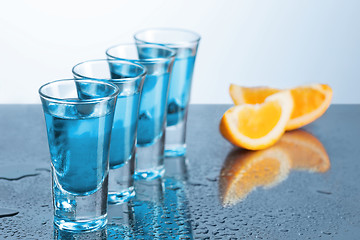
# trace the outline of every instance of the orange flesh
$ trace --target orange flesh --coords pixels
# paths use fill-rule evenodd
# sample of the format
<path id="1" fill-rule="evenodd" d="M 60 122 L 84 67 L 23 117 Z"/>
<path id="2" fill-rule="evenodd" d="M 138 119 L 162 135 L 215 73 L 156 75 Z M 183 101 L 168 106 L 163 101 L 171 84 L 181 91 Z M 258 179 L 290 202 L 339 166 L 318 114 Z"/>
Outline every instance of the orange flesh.
<path id="1" fill-rule="evenodd" d="M 281 116 L 281 107 L 278 103 L 274 102 L 270 102 L 265 104 L 261 108 L 254 110 L 256 109 L 247 109 L 244 111 L 239 112 L 238 121 L 238 130 L 244 135 L 254 139 L 262 137 L 268 134 L 274 127 L 278 122 Z M 272 118 L 265 118 L 262 116 L 272 116 Z"/>
<path id="2" fill-rule="evenodd" d="M 295 120 L 301 117 L 307 116 L 308 114 L 312 113 L 321 107 L 321 106 L 329 96 L 328 97 L 328 93 L 332 93 L 331 87 L 325 84 L 317 84 L 318 87 L 314 89 L 312 86 L 298 87 L 292 89 L 291 92 L 294 102 L 294 109 L 290 118 L 290 120 Z M 231 85 L 230 90 L 230 94 L 236 104 L 241 104 L 245 103 L 252 104 L 259 104 L 264 102 L 267 97 L 282 90 L 268 87 L 243 87 L 235 85 Z M 291 130 L 302 126 L 301 124 L 297 124 L 292 127 L 287 128 L 287 130 Z M 240 91 L 242 95 L 241 101 L 237 95 Z M 311 120 L 306 122 L 306 124 L 317 118 L 318 116 L 308 120 Z M 319 86 L 321 89 L 318 89 Z"/>
<path id="3" fill-rule="evenodd" d="M 262 88 L 258 87 L 260 88 L 245 88 L 243 92 L 244 100 L 245 98 L 246 103 L 253 104 L 263 103 L 267 97 L 271 95 L 280 91 L 280 90 L 269 88 Z"/>
<path id="4" fill-rule="evenodd" d="M 325 95 L 316 90 L 308 88 L 309 89 L 295 89 L 291 90 L 292 95 L 293 97 L 295 106 L 290 119 L 294 119 L 298 117 L 306 115 L 306 114 L 311 112 L 318 108 L 324 101 L 325 99 Z"/>

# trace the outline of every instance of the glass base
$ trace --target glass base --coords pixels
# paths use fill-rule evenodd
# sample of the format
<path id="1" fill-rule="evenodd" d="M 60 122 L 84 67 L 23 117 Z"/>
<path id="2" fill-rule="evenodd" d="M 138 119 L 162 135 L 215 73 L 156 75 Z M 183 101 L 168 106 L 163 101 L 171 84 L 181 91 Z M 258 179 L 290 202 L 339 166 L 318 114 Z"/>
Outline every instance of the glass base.
<path id="1" fill-rule="evenodd" d="M 160 139 L 156 142 L 155 142 L 150 146 L 145 147 L 141 145 L 137 145 L 136 164 L 134 179 L 136 180 L 143 179 L 150 180 L 158 178 L 163 176 L 165 170 L 164 167 L 164 150 L 165 134 L 162 134 Z"/>
<path id="2" fill-rule="evenodd" d="M 53 193 L 54 215 L 54 224 L 58 229 L 68 231 L 77 232 L 98 230 L 105 226 L 107 222 L 107 206 L 108 184 L 108 174 L 105 178 L 96 191 L 89 195 L 77 195 L 71 194 L 62 189 L 56 176 L 54 167 L 52 168 L 53 182 L 53 188 L 52 186 Z"/>
<path id="3" fill-rule="evenodd" d="M 135 197 L 135 192 L 134 187 L 131 187 L 126 190 L 119 193 L 115 192 L 109 192 L 108 197 L 108 203 L 111 204 L 119 204 L 127 202 L 132 198 Z"/>
<path id="4" fill-rule="evenodd" d="M 164 152 L 164 156 L 167 157 L 176 157 L 185 156 L 186 154 L 186 144 L 176 144 L 172 145 L 166 145 L 166 148 Z"/>
<path id="5" fill-rule="evenodd" d="M 165 171 L 164 167 L 162 166 L 160 167 L 151 169 L 145 170 L 147 171 L 142 171 L 140 170 L 135 172 L 134 177 L 135 180 L 151 180 L 159 178 L 163 176 Z"/>
<path id="6" fill-rule="evenodd" d="M 90 221 L 69 221 L 55 217 L 54 218 L 54 222 L 55 226 L 61 230 L 76 232 L 83 231 L 94 231 L 103 228 L 107 223 L 107 219 L 106 215 L 98 219 Z"/>
<path id="7" fill-rule="evenodd" d="M 186 153 L 186 145 L 185 141 L 186 137 L 186 117 L 184 120 L 179 122 L 177 125 L 169 126 L 166 129 L 166 137 L 164 155 L 166 157 L 175 157 L 184 156 Z"/>
<path id="8" fill-rule="evenodd" d="M 135 154 L 133 154 L 130 160 L 119 166 L 114 167 L 110 170 L 109 174 L 108 201 L 109 204 L 120 204 L 128 201 L 135 196 L 134 183 L 133 175 L 135 166 L 134 167 L 135 162 L 134 158 Z"/>

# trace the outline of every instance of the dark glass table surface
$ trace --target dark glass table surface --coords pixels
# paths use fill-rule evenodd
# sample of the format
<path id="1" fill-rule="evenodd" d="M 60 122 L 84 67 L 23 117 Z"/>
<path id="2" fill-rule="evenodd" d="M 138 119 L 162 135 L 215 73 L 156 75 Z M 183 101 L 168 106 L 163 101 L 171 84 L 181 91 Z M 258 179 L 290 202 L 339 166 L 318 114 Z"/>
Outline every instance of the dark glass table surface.
<path id="1" fill-rule="evenodd" d="M 70 233 L 54 228 L 53 223 L 49 152 L 47 142 L 43 112 L 40 105 L 12 105 L 2 104 L 0 108 L 0 216 L 0 239 L 319 239 L 359 239 L 360 231 L 360 190 L 359 186 L 360 168 L 360 149 L 359 145 L 360 127 L 360 105 L 332 105 L 321 118 L 291 135 L 285 135 L 304 145 L 293 148 L 286 143 L 261 152 L 247 152 L 235 148 L 219 134 L 218 125 L 222 115 L 231 105 L 191 105 L 188 118 L 187 145 L 187 158 L 165 158 L 166 174 L 161 180 L 136 182 L 136 198 L 126 204 L 109 206 L 108 213 L 109 223 L 105 229 L 88 233 Z M 292 149 L 292 158 L 298 158 L 296 164 L 307 165 L 297 167 L 283 153 Z M 264 161 L 265 171 L 259 159 L 267 154 L 275 155 Z M 323 160 L 327 153 L 330 163 Z"/>

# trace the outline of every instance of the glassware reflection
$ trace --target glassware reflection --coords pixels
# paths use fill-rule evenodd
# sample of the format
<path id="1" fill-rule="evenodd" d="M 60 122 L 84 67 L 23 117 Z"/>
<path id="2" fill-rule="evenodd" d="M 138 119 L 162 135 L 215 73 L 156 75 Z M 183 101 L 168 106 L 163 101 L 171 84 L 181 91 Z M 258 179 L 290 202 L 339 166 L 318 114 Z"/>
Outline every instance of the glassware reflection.
<path id="1" fill-rule="evenodd" d="M 126 203 L 120 204 L 114 204 L 108 205 L 108 224 L 107 226 L 108 240 L 117 239 L 133 239 L 133 232 L 131 227 L 134 221 L 134 211 L 133 204 L 131 201 Z"/>
<path id="2" fill-rule="evenodd" d="M 165 159 L 165 173 L 164 177 L 152 180 L 136 180 L 135 185 L 136 197 L 127 204 L 109 206 L 109 210 L 108 239 L 166 239 L 170 237 L 173 239 L 193 239 L 189 211 L 188 202 L 185 190 L 185 183 L 187 179 L 186 157 L 176 157 L 178 158 Z"/>
<path id="3" fill-rule="evenodd" d="M 223 165 L 220 175 L 219 190 L 223 206 L 231 206 L 245 199 L 247 195 L 257 187 L 262 187 L 265 189 L 275 186 L 286 179 L 291 170 L 306 170 L 312 172 L 325 172 L 329 170 L 330 166 L 330 161 L 326 150 L 320 141 L 314 136 L 303 130 L 296 130 L 285 133 L 282 137 L 276 144 L 269 148 L 258 151 L 251 151 L 238 148 L 234 148 L 228 155 Z"/>
<path id="4" fill-rule="evenodd" d="M 96 240 L 107 240 L 107 232 L 106 227 L 99 230 L 94 231 L 82 232 L 73 232 L 62 230 L 57 227 L 54 224 L 54 240 L 85 240 L 89 239 Z"/>

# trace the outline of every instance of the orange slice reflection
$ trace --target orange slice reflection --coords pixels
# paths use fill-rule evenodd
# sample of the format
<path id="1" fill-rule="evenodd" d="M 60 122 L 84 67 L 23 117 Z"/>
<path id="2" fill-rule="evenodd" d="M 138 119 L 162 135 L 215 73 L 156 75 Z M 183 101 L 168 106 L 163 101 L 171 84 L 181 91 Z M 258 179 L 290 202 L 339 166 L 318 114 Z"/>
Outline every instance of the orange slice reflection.
<path id="1" fill-rule="evenodd" d="M 307 132 L 303 130 L 296 130 L 285 133 L 276 145 L 281 147 L 287 151 L 291 158 L 292 165 L 292 169 L 306 170 L 310 171 L 319 172 L 325 172 L 329 170 L 330 166 L 330 161 L 327 153 L 324 147 L 320 141 L 314 136 Z"/>
<path id="2" fill-rule="evenodd" d="M 280 140 L 273 146 L 264 150 L 256 151 L 252 151 L 236 148 L 230 152 L 225 161 L 220 174 L 219 189 L 223 206 L 228 206 L 236 204 L 242 200 L 253 190 L 258 187 L 269 188 L 274 186 L 286 179 L 291 169 L 298 170 L 307 170 L 317 172 L 326 172 L 330 167 L 330 161 L 325 149 L 319 140 L 308 132 L 301 130 L 295 130 L 284 134 Z"/>

